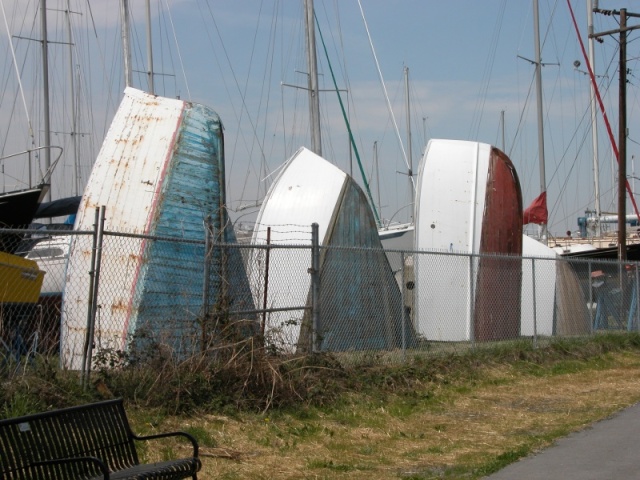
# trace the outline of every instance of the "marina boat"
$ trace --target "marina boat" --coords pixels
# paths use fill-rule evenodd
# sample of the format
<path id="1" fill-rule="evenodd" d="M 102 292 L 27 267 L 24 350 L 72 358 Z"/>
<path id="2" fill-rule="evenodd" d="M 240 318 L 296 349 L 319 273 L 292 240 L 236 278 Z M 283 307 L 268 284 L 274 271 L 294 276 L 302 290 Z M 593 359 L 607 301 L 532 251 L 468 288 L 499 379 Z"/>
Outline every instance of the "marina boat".
<path id="1" fill-rule="evenodd" d="M 24 258 L 18 254 L 24 237 L 24 233 L 12 232 L 0 232 L 0 340 L 6 349 L 18 358 L 31 347 L 30 338 L 33 332 L 31 322 L 25 321 L 33 316 L 38 307 L 39 297 L 45 274 L 34 260 Z M 0 228 L 11 230 L 28 228 L 32 221 L 36 212 L 49 189 L 49 184 L 44 181 L 37 186 L 0 193 Z M 48 171 L 46 179 L 51 175 Z M 8 158 L 16 156 L 11 154 Z"/>
<path id="2" fill-rule="evenodd" d="M 431 139 L 420 164 L 415 213 L 415 250 L 431 252 L 414 255 L 415 281 L 415 313 L 414 322 L 419 333 L 428 339 L 438 341 L 498 340 L 518 337 L 520 333 L 520 318 L 522 234 L 522 201 L 519 181 L 513 164 L 503 152 L 488 144 L 468 141 Z M 445 252 L 449 254 L 461 253 L 463 256 L 441 255 Z M 468 257 L 477 253 L 482 257 Z"/>
<path id="3" fill-rule="evenodd" d="M 52 296 L 61 296 L 64 288 L 64 280 L 69 251 L 69 245 L 72 238 L 68 235 L 59 235 L 42 239 L 35 244 L 26 254 L 25 258 L 35 261 L 41 270 L 48 272 L 42 284 L 41 295 L 45 297 Z"/>
<path id="4" fill-rule="evenodd" d="M 0 308 L 2 311 L 2 318 L 7 318 L 6 314 L 10 311 L 20 315 L 25 314 L 19 310 L 30 306 L 34 306 L 37 302 L 40 294 L 44 276 L 44 272 L 39 269 L 35 261 L 4 252 L 0 252 Z"/>
<path id="5" fill-rule="evenodd" d="M 255 302 L 266 308 L 276 306 L 290 311 L 273 312 L 265 316 L 263 328 L 266 340 L 282 351 L 291 352 L 309 350 L 312 340 L 311 315 L 302 307 L 310 307 L 309 246 L 311 242 L 311 224 L 318 224 L 319 245 L 335 247 L 363 247 L 361 252 L 348 249 L 323 250 L 320 256 L 319 274 L 321 283 L 320 304 L 322 309 L 321 324 L 317 326 L 318 349 L 332 351 L 399 348 L 415 342 L 415 335 L 404 315 L 400 292 L 378 235 L 375 219 L 363 191 L 349 175 L 306 148 L 300 148 L 286 164 L 269 190 L 258 215 L 252 239 L 253 245 L 296 245 L 304 248 L 287 250 L 288 261 L 272 261 L 267 272 L 262 250 L 255 249 L 250 262 L 250 276 Z M 342 285 L 341 289 L 333 289 L 331 285 Z"/>
<path id="6" fill-rule="evenodd" d="M 585 335 L 591 332 L 589 312 L 587 308 L 588 302 L 575 269 L 564 254 L 559 253 L 556 248 L 547 247 L 536 239 L 523 234 L 523 262 L 521 324 L 521 335 L 527 337 L 561 335 Z"/>
<path id="7" fill-rule="evenodd" d="M 22 229 L 27 228 L 32 221 L 37 210 L 48 190 L 48 184 L 42 184 L 36 187 L 12 191 L 4 193 L 0 193 L 0 228 L 13 229 Z M 11 253 L 15 253 L 18 248 L 23 234 L 15 233 L 0 233 L 0 251 Z"/>
<path id="8" fill-rule="evenodd" d="M 217 243 L 233 243 L 235 239 L 225 208 L 225 178 L 222 124 L 217 114 L 203 105 L 151 95 L 128 87 L 97 158 L 78 210 L 75 226 L 77 230 L 91 230 L 96 218 L 96 209 L 105 207 L 104 229 L 114 232 L 127 232 L 131 237 L 107 237 L 102 249 L 100 280 L 93 304 L 101 307 L 95 326 L 96 348 L 127 349 L 130 341 L 144 334 L 170 347 L 179 356 L 205 348 L 216 332 L 207 329 L 207 306 L 232 303 L 237 310 L 253 310 L 253 302 L 241 257 L 237 249 L 212 248 L 210 253 L 205 252 L 206 228 L 210 225 Z M 63 364 L 72 369 L 82 369 L 88 323 L 87 316 L 91 295 L 87 273 L 91 270 L 91 241 L 85 236 L 73 236 L 71 240 L 62 309 L 61 352 Z M 179 237 L 184 242 L 153 240 L 150 236 Z"/>

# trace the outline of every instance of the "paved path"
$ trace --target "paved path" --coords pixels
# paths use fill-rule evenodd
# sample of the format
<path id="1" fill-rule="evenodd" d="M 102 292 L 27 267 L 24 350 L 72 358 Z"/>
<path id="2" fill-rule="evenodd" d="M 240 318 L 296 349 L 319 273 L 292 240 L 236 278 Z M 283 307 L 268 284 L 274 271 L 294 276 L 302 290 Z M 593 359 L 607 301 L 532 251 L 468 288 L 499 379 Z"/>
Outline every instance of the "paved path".
<path id="1" fill-rule="evenodd" d="M 521 460 L 486 478 L 488 480 L 552 480 L 556 479 L 569 480 L 627 480 L 640 479 L 640 404 L 635 404 L 610 418 L 599 422 L 582 431 L 570 435 L 557 441 L 554 445 L 536 454 Z"/>

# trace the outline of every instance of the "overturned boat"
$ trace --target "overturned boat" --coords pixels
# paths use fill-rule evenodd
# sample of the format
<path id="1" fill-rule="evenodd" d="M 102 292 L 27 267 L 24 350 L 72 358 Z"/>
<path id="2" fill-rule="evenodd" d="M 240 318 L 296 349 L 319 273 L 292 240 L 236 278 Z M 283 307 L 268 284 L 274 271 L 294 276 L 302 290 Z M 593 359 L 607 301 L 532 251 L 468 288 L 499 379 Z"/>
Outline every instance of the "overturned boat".
<path id="1" fill-rule="evenodd" d="M 311 348 L 315 336 L 315 349 L 331 351 L 401 348 L 415 343 L 415 334 L 405 314 L 399 289 L 379 238 L 373 214 L 362 190 L 349 175 L 306 148 L 300 148 L 285 165 L 264 200 L 255 225 L 252 242 L 257 248 L 267 244 L 286 247 L 286 251 L 272 250 L 272 255 L 279 255 L 279 261 L 266 262 L 266 249 L 255 248 L 250 259 L 249 271 L 255 302 L 267 309 L 277 306 L 279 310 L 264 315 L 264 333 L 267 343 L 285 352 L 306 351 Z M 319 264 L 320 290 L 319 297 L 320 317 L 314 333 L 311 315 L 311 282 L 308 270 L 310 265 L 311 226 L 314 222 L 318 225 L 318 240 L 321 247 Z"/>
<path id="2" fill-rule="evenodd" d="M 106 136 L 79 206 L 74 230 L 92 231 L 97 218 L 96 209 L 105 207 L 104 231 L 123 235 L 106 235 L 100 251 L 100 276 L 95 293 L 91 293 L 88 272 L 92 271 L 92 242 L 90 236 L 73 235 L 70 245 L 62 312 L 61 351 L 63 364 L 70 368 L 81 368 L 87 347 L 88 316 L 92 301 L 97 311 L 94 316 L 94 343 L 96 349 L 125 350 L 132 339 L 149 337 L 182 354 L 205 348 L 212 332 L 208 326 L 207 311 L 214 312 L 216 306 L 233 304 L 236 310 L 253 310 L 253 303 L 239 250 L 220 246 L 236 242 L 225 209 L 225 180 L 222 124 L 217 114 L 205 106 L 179 100 L 159 97 L 128 88 Z M 216 245 L 209 252 L 205 251 L 206 230 L 211 227 Z"/>
<path id="3" fill-rule="evenodd" d="M 414 320 L 418 333 L 432 341 L 483 341 L 515 338 L 520 335 L 522 228 L 522 202 L 520 186 L 514 166 L 506 154 L 488 144 L 468 141 L 433 139 L 428 144 L 420 165 L 415 211 L 415 244 L 419 254 L 414 255 L 415 281 L 415 305 Z"/>

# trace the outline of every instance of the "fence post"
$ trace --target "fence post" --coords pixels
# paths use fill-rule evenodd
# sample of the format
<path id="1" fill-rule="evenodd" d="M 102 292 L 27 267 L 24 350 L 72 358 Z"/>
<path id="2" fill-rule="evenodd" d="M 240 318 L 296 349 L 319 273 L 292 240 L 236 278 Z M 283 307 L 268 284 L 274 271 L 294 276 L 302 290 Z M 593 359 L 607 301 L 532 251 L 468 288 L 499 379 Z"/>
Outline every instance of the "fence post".
<path id="1" fill-rule="evenodd" d="M 317 352 L 319 347 L 318 342 L 318 331 L 320 320 L 320 306 L 319 302 L 320 292 L 320 281 L 319 268 L 320 262 L 319 239 L 319 227 L 317 223 L 312 223 L 312 246 L 311 250 L 312 256 L 312 265 L 310 270 L 311 276 L 312 300 L 312 352 Z"/>
<path id="2" fill-rule="evenodd" d="M 206 348 L 206 343 L 207 325 L 209 321 L 210 313 L 209 309 L 210 301 L 209 297 L 210 283 L 210 269 L 212 249 L 212 226 L 211 217 L 207 216 L 205 220 L 205 244 L 203 277 L 203 312 L 201 328 L 201 351 L 204 352 Z"/>
<path id="3" fill-rule="evenodd" d="M 95 267 L 95 262 L 97 246 L 97 236 L 100 208 L 95 209 L 94 229 L 92 237 L 92 245 L 89 276 L 88 303 L 87 312 L 87 318 L 85 336 L 85 341 L 83 347 L 83 352 L 81 370 L 81 384 L 83 388 L 86 387 L 85 382 L 86 380 L 87 370 L 86 366 L 89 344 L 92 340 L 90 337 L 91 323 L 91 318 L 93 307 L 93 298 Z"/>
<path id="4" fill-rule="evenodd" d="M 85 361 L 85 379 L 83 385 L 85 389 L 89 382 L 90 378 L 95 327 L 95 323 L 97 312 L 97 307 L 99 286 L 99 282 L 104 233 L 105 212 L 106 206 L 101 206 L 99 211 L 96 236 L 97 243 L 95 251 L 95 262 L 92 268 L 94 275 L 93 287 L 90 300 L 91 306 L 91 310 L 90 319 L 88 327 L 86 351 L 87 353 Z"/>
<path id="5" fill-rule="evenodd" d="M 535 259 L 531 257 L 532 269 L 532 284 L 533 306 L 533 344 L 534 348 L 537 348 L 537 315 L 536 292 L 536 286 L 535 263 Z"/>
<path id="6" fill-rule="evenodd" d="M 469 257 L 469 322 L 469 334 L 471 342 L 473 349 L 476 345 L 475 340 L 475 317 L 474 319 L 475 311 L 475 286 L 474 263 L 474 254 L 470 254 Z"/>
<path id="7" fill-rule="evenodd" d="M 401 328 L 402 348 L 402 352 L 403 362 L 406 358 L 406 337 L 407 317 L 405 303 L 405 290 L 406 286 L 405 271 L 405 252 L 401 250 L 400 254 L 401 258 L 401 289 L 400 287 L 401 295 Z"/>
<path id="8" fill-rule="evenodd" d="M 635 290 L 634 295 L 635 293 L 636 307 L 636 329 L 640 332 L 640 280 L 639 275 L 640 277 L 640 272 L 638 272 L 638 264 L 636 261 L 635 268 Z"/>
<path id="9" fill-rule="evenodd" d="M 590 330 L 593 335 L 594 327 L 594 317 L 593 290 L 592 267 L 591 261 L 588 261 L 588 274 L 589 296 L 589 308 Z"/>
<path id="10" fill-rule="evenodd" d="M 266 326 L 266 322 L 268 299 L 268 285 L 269 275 L 270 253 L 270 245 L 271 229 L 270 225 L 267 229 L 266 246 L 267 244 L 265 255 L 265 276 L 264 281 L 263 304 L 263 309 L 261 329 L 261 337 L 264 338 Z"/>

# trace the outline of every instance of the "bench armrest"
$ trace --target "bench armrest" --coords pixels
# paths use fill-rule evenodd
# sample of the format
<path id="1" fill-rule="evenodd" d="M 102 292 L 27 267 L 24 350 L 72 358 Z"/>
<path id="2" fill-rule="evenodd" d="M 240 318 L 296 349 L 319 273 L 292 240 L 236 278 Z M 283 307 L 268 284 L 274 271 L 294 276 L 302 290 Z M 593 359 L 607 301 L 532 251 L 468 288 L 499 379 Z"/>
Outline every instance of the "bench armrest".
<path id="1" fill-rule="evenodd" d="M 156 439 L 169 437 L 180 436 L 188 439 L 191 443 L 193 447 L 193 457 L 198 459 L 198 444 L 196 439 L 190 433 L 179 431 L 171 432 L 155 434 L 152 435 L 140 436 L 133 434 L 133 438 L 138 441 L 143 441 L 152 440 Z"/>
<path id="2" fill-rule="evenodd" d="M 51 460 L 42 461 L 33 463 L 32 466 L 48 466 L 69 464 L 76 463 L 83 464 L 81 463 L 89 464 L 93 464 L 98 466 L 102 472 L 105 480 L 109 480 L 110 477 L 109 470 L 106 464 L 97 457 L 89 457 L 80 457 L 62 458 Z"/>

